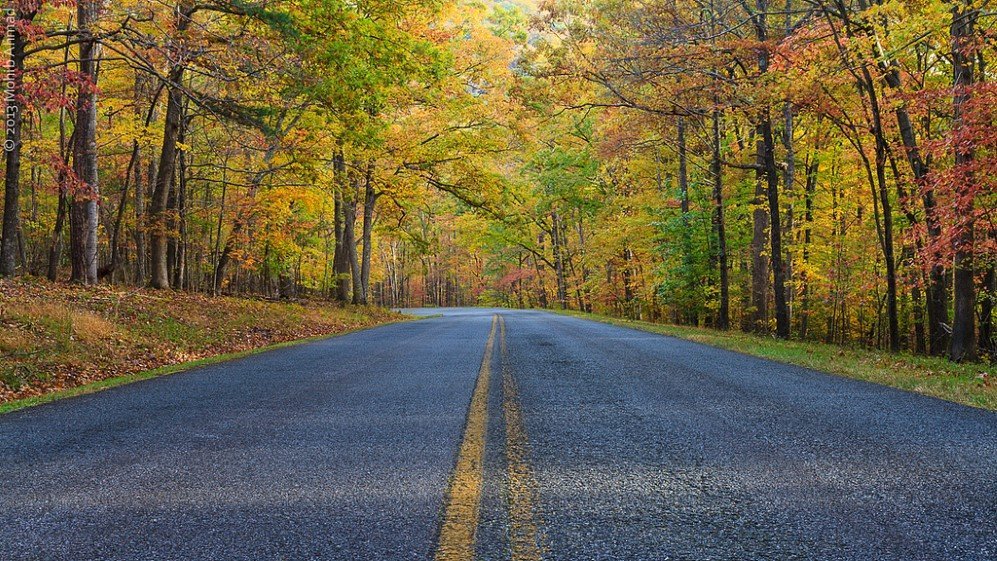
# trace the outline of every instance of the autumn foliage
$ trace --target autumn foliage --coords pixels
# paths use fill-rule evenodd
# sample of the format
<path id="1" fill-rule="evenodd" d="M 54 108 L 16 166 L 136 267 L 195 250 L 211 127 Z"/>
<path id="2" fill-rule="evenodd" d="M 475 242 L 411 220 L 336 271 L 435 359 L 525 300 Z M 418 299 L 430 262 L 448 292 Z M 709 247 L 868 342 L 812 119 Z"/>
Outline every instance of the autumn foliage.
<path id="1" fill-rule="evenodd" d="M 7 102 L 24 121 L 7 133 L 5 214 L 0 273 L 121 287 L 146 286 L 208 294 L 248 294 L 279 298 L 311 297 L 388 306 L 477 304 L 574 308 L 637 318 L 969 359 L 993 356 L 997 253 L 994 171 L 997 167 L 992 19 L 978 0 L 674 0 L 416 1 L 262 0 L 212 3 L 82 0 L 17 3 L 8 53 L 15 76 Z"/>

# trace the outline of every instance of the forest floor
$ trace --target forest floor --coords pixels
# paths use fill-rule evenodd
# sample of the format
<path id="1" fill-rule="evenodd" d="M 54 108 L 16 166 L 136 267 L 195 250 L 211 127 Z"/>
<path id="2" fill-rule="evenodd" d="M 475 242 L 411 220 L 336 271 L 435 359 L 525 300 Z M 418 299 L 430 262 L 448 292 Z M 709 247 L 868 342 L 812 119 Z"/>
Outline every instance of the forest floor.
<path id="1" fill-rule="evenodd" d="M 91 392 L 128 382 L 160 375 L 304 339 L 338 334 L 402 319 L 402 315 L 372 307 L 341 307 L 322 302 L 293 303 L 107 286 L 81 287 L 30 279 L 0 282 L 0 413 L 69 395 Z"/>
<path id="2" fill-rule="evenodd" d="M 978 363 L 957 364 L 941 358 L 888 353 L 881 351 L 825 344 L 809 341 L 784 341 L 775 338 L 743 333 L 621 319 L 572 311 L 558 312 L 624 327 L 629 327 L 701 343 L 720 348 L 784 363 L 897 388 L 997 412 L 997 382 L 994 365 Z"/>

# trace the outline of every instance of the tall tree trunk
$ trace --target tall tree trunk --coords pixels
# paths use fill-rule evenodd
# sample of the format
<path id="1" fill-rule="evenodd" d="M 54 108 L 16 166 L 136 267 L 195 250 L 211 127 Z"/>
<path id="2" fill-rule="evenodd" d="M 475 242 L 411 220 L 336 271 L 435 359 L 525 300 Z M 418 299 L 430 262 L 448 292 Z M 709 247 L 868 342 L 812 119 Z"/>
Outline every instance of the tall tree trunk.
<path id="1" fill-rule="evenodd" d="M 906 159 L 914 177 L 916 187 L 920 193 L 920 199 L 925 212 L 925 223 L 929 244 L 933 244 L 942 234 L 937 213 L 937 205 L 932 191 L 926 188 L 925 183 L 929 169 L 921 154 L 912 122 L 908 112 L 903 106 L 898 106 L 895 113 Z M 948 301 L 944 266 L 939 263 L 933 263 L 928 273 L 926 291 L 926 301 L 928 352 L 932 355 L 939 356 L 945 353 L 948 343 L 948 333 L 945 328 L 948 322 Z M 886 84 L 894 89 L 899 90 L 901 86 L 898 72 L 894 69 L 886 73 Z M 917 217 L 910 213 L 909 219 L 913 224 Z"/>
<path id="2" fill-rule="evenodd" d="M 729 329 L 730 324 L 729 272 L 723 192 L 721 130 L 720 113 L 719 109 L 714 109 L 712 117 L 712 146 L 711 173 L 713 181 L 713 198 L 714 202 L 713 225 L 717 241 L 717 249 L 716 258 L 720 281 L 720 300 L 715 328 L 723 330 Z"/>
<path id="3" fill-rule="evenodd" d="M 773 288 L 776 312 L 776 335 L 781 338 L 790 338 L 790 321 L 786 291 L 786 272 L 782 247 L 781 218 L 779 199 L 780 180 L 774 152 L 774 140 L 770 121 L 767 111 L 762 120 L 761 129 L 764 148 L 765 172 L 766 179 L 770 221 L 770 257 L 773 275 Z"/>
<path id="4" fill-rule="evenodd" d="M 366 305 L 369 299 L 370 285 L 369 286 L 372 246 L 372 236 L 375 204 L 379 195 L 374 188 L 373 181 L 373 162 L 368 162 L 366 171 L 365 184 L 365 193 L 363 215 L 362 234 L 361 279 L 361 295 L 363 299 L 358 303 Z"/>
<path id="5" fill-rule="evenodd" d="M 925 222 L 929 245 L 933 245 L 942 234 L 937 214 L 938 211 L 933 192 L 926 188 L 925 181 L 930 169 L 921 154 L 915 130 L 907 108 L 903 105 L 898 105 L 894 110 L 904 154 L 913 175 L 925 213 Z M 944 265 L 934 262 L 928 274 L 926 293 L 928 352 L 933 355 L 940 356 L 946 352 L 948 344 L 948 334 L 945 327 L 948 322 L 948 300 Z M 901 76 L 896 62 L 889 53 L 883 52 L 878 41 L 874 41 L 875 55 L 887 87 L 897 91 L 902 91 Z M 912 225 L 916 222 L 916 215 L 910 212 L 908 218 Z M 850 26 L 851 22 L 846 13 L 845 23 Z M 905 198 L 905 194 L 901 192 L 901 198 Z"/>
<path id="6" fill-rule="evenodd" d="M 972 196 L 967 196 L 958 204 L 957 215 L 962 221 L 953 239 L 955 255 L 954 264 L 954 313 L 949 355 L 952 361 L 974 360 L 976 356 L 974 254 L 974 205 Z M 971 88 L 974 82 L 972 46 L 975 24 L 978 13 L 969 1 L 965 0 L 961 5 L 953 6 L 951 30 L 953 73 L 953 102 L 954 130 L 958 131 L 963 126 L 967 105 L 971 99 Z M 955 151 L 955 165 L 963 170 L 966 182 L 971 183 L 975 180 L 969 168 L 975 159 L 973 148 L 957 141 Z M 966 185 L 963 190 L 971 191 L 970 185 Z"/>
<path id="7" fill-rule="evenodd" d="M 757 332 L 768 332 L 768 285 L 770 260 L 765 251 L 766 241 L 766 231 L 770 229 L 770 220 L 771 212 L 766 210 L 767 154 L 775 148 L 771 144 L 771 126 L 768 108 L 759 114 L 755 125 L 756 159 L 756 182 L 753 202 L 753 226 L 751 246 L 752 263 L 751 270 L 751 300 L 750 329 Z M 765 44 L 768 38 L 767 21 L 767 0 L 756 0 L 755 12 L 749 11 L 759 45 L 757 49 L 757 61 L 759 74 L 764 74 L 768 71 L 769 57 Z M 769 143 L 765 138 L 765 129 L 769 131 Z M 776 212 L 775 221 L 780 220 Z"/>
<path id="8" fill-rule="evenodd" d="M 98 281 L 97 260 L 97 245 L 99 188 L 98 180 L 96 131 L 97 115 L 97 76 L 101 47 L 99 40 L 94 36 L 95 28 L 103 7 L 103 0 L 82 0 L 77 3 L 78 34 L 81 42 L 79 67 L 81 75 L 87 77 L 90 87 L 82 88 L 77 99 L 74 156 L 73 168 L 81 186 L 72 194 L 70 235 L 71 247 L 72 281 L 85 284 L 94 284 Z"/>
<path id="9" fill-rule="evenodd" d="M 168 249 L 171 236 L 168 216 L 170 197 L 174 182 L 178 140 L 182 119 L 182 94 L 179 84 L 184 72 L 183 66 L 177 65 L 170 71 L 167 100 L 167 109 L 164 121 L 164 134 L 154 188 L 148 214 L 151 243 L 151 287 L 159 289 L 170 289 Z"/>
<path id="10" fill-rule="evenodd" d="M 8 72 L 13 74 L 12 89 L 7 92 L 5 120 L 6 124 L 6 133 L 4 146 L 5 154 L 5 191 L 2 230 L 0 234 L 0 277 L 9 277 L 15 275 L 20 224 L 20 172 L 22 147 L 23 105 L 20 98 L 23 94 L 23 75 L 25 64 L 25 56 L 26 39 L 16 26 L 7 34 L 11 42 Z M 31 21 L 35 15 L 35 11 L 24 13 L 18 11 L 15 17 L 21 20 Z"/>
<path id="11" fill-rule="evenodd" d="M 168 213 L 169 198 L 175 178 L 178 141 L 183 118 L 183 98 L 182 83 L 185 73 L 184 52 L 181 37 L 189 27 L 192 15 L 195 8 L 192 0 L 183 0 L 176 8 L 174 16 L 176 35 L 170 45 L 171 65 L 167 77 L 167 106 L 164 122 L 164 132 L 155 182 L 148 213 L 148 223 L 151 241 L 151 286 L 158 289 L 170 289 L 170 276 L 168 254 L 168 246 L 171 236 Z"/>
<path id="12" fill-rule="evenodd" d="M 140 147 L 135 172 L 135 190 L 133 203 L 134 205 L 135 227 L 133 236 L 135 244 L 135 259 L 133 276 L 135 284 L 141 286 L 146 283 L 146 271 L 147 265 L 146 256 L 147 250 L 144 223 L 146 185 L 143 181 L 142 167 L 143 155 Z"/>
<path id="13" fill-rule="evenodd" d="M 760 173 L 765 179 L 766 187 L 763 191 L 767 195 L 771 266 L 773 275 L 773 286 L 776 320 L 776 335 L 781 338 L 789 338 L 790 332 L 789 315 L 785 287 L 785 272 L 782 242 L 781 217 L 779 199 L 779 190 L 780 178 L 775 159 L 775 142 L 773 133 L 770 109 L 765 107 L 760 113 L 757 128 L 759 147 L 758 162 L 760 166 Z M 758 70 L 761 75 L 767 74 L 770 66 L 770 56 L 766 43 L 768 39 L 768 0 L 757 0 L 754 21 L 757 39 L 760 44 L 758 48 Z M 755 282 L 761 281 L 761 275 L 756 274 Z M 757 237 L 758 223 L 755 227 Z M 756 189 L 756 196 L 760 193 Z M 760 184 L 757 189 L 762 189 Z M 755 299 L 760 300 L 759 295 Z"/>
<path id="14" fill-rule="evenodd" d="M 758 332 L 766 332 L 768 328 L 768 298 L 769 260 L 766 254 L 766 234 L 769 227 L 769 213 L 764 205 L 766 192 L 764 181 L 765 175 L 763 166 L 765 149 L 760 134 L 757 140 L 757 161 L 758 169 L 756 174 L 754 198 L 752 202 L 752 238 L 750 248 L 752 260 L 751 266 L 750 301 L 752 311 L 750 315 L 746 316 L 748 330 Z"/>
<path id="15" fill-rule="evenodd" d="M 136 250 L 136 255 L 134 275 L 135 284 L 142 286 L 147 283 L 148 255 L 146 233 L 146 193 L 154 183 L 153 164 L 149 163 L 147 171 L 148 175 L 143 174 L 143 161 L 146 156 L 140 146 L 136 145 L 137 153 L 134 175 L 135 188 L 134 201 L 134 211 L 135 221 L 134 238 Z M 143 109 L 146 109 L 145 122 L 147 127 L 154 119 L 157 111 L 156 107 L 159 94 L 162 90 L 157 88 L 155 95 L 150 91 L 151 81 L 143 72 L 136 72 L 135 83 L 135 96 L 134 100 L 136 117 L 142 115 Z M 148 101 L 148 97 L 154 97 Z"/>
<path id="16" fill-rule="evenodd" d="M 335 243 L 333 262 L 333 272 L 336 284 L 335 289 L 336 300 L 344 303 L 350 301 L 350 287 L 349 283 L 350 273 L 348 250 L 346 245 L 344 189 L 347 184 L 345 160 L 341 151 L 334 156 L 334 175 L 335 179 L 334 210 L 334 221 Z"/>
<path id="17" fill-rule="evenodd" d="M 899 352 L 900 348 L 897 289 L 897 276 L 894 243 L 892 206 L 888 194 L 885 171 L 886 145 L 882 144 L 877 147 L 877 179 L 879 186 L 880 203 L 882 207 L 884 237 L 883 242 L 884 258 L 887 274 L 887 305 L 890 352 Z"/>
<path id="18" fill-rule="evenodd" d="M 887 305 L 889 344 L 891 352 L 900 352 L 899 329 L 899 317 L 897 295 L 897 278 L 894 242 L 892 206 L 887 185 L 886 171 L 889 149 L 875 80 L 867 67 L 863 67 L 860 87 L 865 90 L 869 105 L 869 110 L 872 120 L 872 127 L 875 140 L 875 174 L 874 197 L 878 196 L 878 201 L 882 211 L 882 237 L 881 241 L 887 277 Z"/>
<path id="19" fill-rule="evenodd" d="M 58 270 L 62 259 L 63 241 L 63 233 L 68 215 L 69 199 L 67 191 L 68 175 L 66 170 L 75 144 L 75 130 L 70 135 L 67 143 L 65 125 L 66 111 L 60 108 L 59 121 L 59 147 L 63 165 L 59 170 L 57 175 L 58 195 L 58 203 L 56 219 L 51 238 L 47 272 L 47 278 L 54 283 L 58 278 Z M 68 48 L 66 53 L 68 58 Z"/>
<path id="20" fill-rule="evenodd" d="M 350 273 L 352 290 L 352 297 L 351 302 L 354 304 L 360 304 L 363 299 L 363 289 L 361 285 L 361 275 L 357 250 L 357 245 L 355 232 L 357 203 L 354 196 L 348 199 L 344 198 L 343 204 L 344 214 L 344 223 L 343 242 Z"/>

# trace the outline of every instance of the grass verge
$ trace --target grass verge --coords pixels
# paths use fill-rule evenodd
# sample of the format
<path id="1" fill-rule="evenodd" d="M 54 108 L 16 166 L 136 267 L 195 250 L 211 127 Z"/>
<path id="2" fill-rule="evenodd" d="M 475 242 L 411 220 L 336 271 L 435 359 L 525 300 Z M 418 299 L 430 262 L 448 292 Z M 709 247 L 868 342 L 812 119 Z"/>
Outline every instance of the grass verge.
<path id="1" fill-rule="evenodd" d="M 183 372 L 196 368 L 238 359 L 270 351 L 299 345 L 362 330 L 367 328 L 357 328 L 330 335 L 322 335 L 278 343 L 248 350 L 211 356 L 187 362 L 169 365 L 149 370 L 108 378 L 78 386 L 11 401 L 0 404 L 0 415 L 27 408 L 67 398 L 94 393 L 108 389 L 146 380 Z M 386 325 L 393 322 L 386 322 L 380 325 Z"/>
<path id="2" fill-rule="evenodd" d="M 997 412 L 997 387 L 990 367 L 983 364 L 956 364 L 941 358 L 888 353 L 879 351 L 844 347 L 806 341 L 789 341 L 732 331 L 724 332 L 715 330 L 620 319 L 600 315 L 569 311 L 557 311 L 564 314 L 683 339 L 745 354 L 910 391 Z"/>
<path id="3" fill-rule="evenodd" d="M 105 286 L 77 287 L 30 279 L 0 282 L 0 413 L 86 393 L 277 348 L 401 320 L 403 315 L 374 307 L 338 306 L 323 302 L 277 302 L 254 299 L 206 296 L 197 294 L 129 289 Z"/>

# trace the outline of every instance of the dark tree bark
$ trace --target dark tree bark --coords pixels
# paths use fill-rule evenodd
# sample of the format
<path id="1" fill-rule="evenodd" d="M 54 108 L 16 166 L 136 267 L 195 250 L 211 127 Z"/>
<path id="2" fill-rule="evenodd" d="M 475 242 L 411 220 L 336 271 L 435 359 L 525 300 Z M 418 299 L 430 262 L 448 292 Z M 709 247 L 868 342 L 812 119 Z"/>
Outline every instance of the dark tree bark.
<path id="1" fill-rule="evenodd" d="M 186 69 L 184 48 L 181 44 L 181 37 L 189 27 L 193 13 L 196 8 L 191 0 L 184 0 L 177 6 L 174 17 L 175 36 L 170 46 L 170 66 L 167 76 L 167 106 L 164 122 L 164 131 L 158 166 L 148 214 L 148 227 L 150 235 L 151 264 L 151 287 L 159 289 L 170 289 L 170 276 L 168 254 L 168 247 L 171 236 L 168 213 L 169 196 L 172 189 L 176 173 L 177 147 L 183 119 L 183 98 L 182 83 Z"/>
<path id="2" fill-rule="evenodd" d="M 335 246 L 333 260 L 333 272 L 336 285 L 335 290 L 336 300 L 346 303 L 350 300 L 350 287 L 349 283 L 350 275 L 349 258 L 345 235 L 345 206 L 343 194 L 347 182 L 345 177 L 346 173 L 345 159 L 341 152 L 334 156 L 334 175 L 335 179 L 334 210 L 334 220 Z"/>
<path id="3" fill-rule="evenodd" d="M 23 75 L 26 57 L 25 50 L 27 40 L 15 26 L 8 35 L 11 41 L 10 50 L 9 72 L 13 73 L 13 89 L 8 92 L 5 118 L 6 130 L 4 147 L 5 153 L 5 190 L 3 220 L 0 235 L 0 277 L 9 277 L 15 275 L 20 225 L 20 176 L 22 145 L 23 107 L 21 96 L 23 96 Z M 16 14 L 17 19 L 30 21 L 34 18 L 35 12 L 18 12 Z"/>
<path id="4" fill-rule="evenodd" d="M 169 289 L 170 285 L 168 247 L 171 236 L 168 216 L 170 195 L 174 181 L 176 167 L 177 145 L 182 121 L 183 97 L 179 84 L 184 72 L 184 67 L 178 64 L 171 69 L 167 89 L 167 108 L 165 118 L 163 139 L 155 183 L 148 214 L 151 248 L 151 287 L 159 289 Z"/>
<path id="5" fill-rule="evenodd" d="M 965 201 L 958 206 L 958 215 L 963 221 L 953 239 L 955 255 L 954 264 L 954 312 L 949 357 L 954 361 L 974 360 L 976 356 L 975 311 L 976 304 L 974 272 L 974 209 L 972 197 L 964 197 Z M 975 23 L 978 13 L 967 1 L 953 7 L 951 30 L 953 77 L 953 102 L 954 130 L 958 131 L 963 126 L 967 104 L 971 101 L 971 88 L 974 82 L 973 56 L 971 52 L 971 42 L 975 33 Z M 955 165 L 965 171 L 967 183 L 975 180 L 968 168 L 975 159 L 973 148 L 955 142 Z"/>
<path id="6" fill-rule="evenodd" d="M 363 289 L 361 285 L 361 275 L 357 249 L 356 235 L 355 232 L 357 213 L 357 204 L 354 196 L 343 201 L 344 217 L 344 223 L 343 242 L 350 273 L 352 290 L 352 295 L 351 302 L 354 304 L 360 304 L 363 299 Z"/>
<path id="7" fill-rule="evenodd" d="M 766 209 L 766 166 L 767 154 L 772 147 L 766 144 L 764 132 L 767 127 L 771 138 L 771 125 L 767 110 L 756 116 L 755 128 L 756 158 L 756 179 L 752 216 L 753 225 L 751 247 L 751 314 L 747 316 L 749 330 L 757 332 L 768 332 L 768 314 L 769 256 L 766 256 L 766 234 L 770 226 L 770 213 Z M 758 0 L 753 10 L 747 0 L 742 0 L 742 5 L 750 17 L 759 43 L 757 61 L 759 73 L 763 74 L 767 71 L 769 60 L 764 44 L 768 36 L 766 15 L 767 9 L 767 0 Z"/>
<path id="8" fill-rule="evenodd" d="M 369 284 L 371 263 L 372 245 L 372 236 L 375 205 L 379 195 L 374 188 L 373 179 L 373 163 L 368 161 L 365 179 L 365 191 L 361 243 L 362 241 L 361 269 L 360 282 L 362 287 L 360 304 L 368 304 L 370 288 Z"/>
<path id="9" fill-rule="evenodd" d="M 80 185 L 72 195 L 70 211 L 70 247 L 72 270 L 71 281 L 84 284 L 94 284 L 98 281 L 97 256 L 98 206 L 100 194 L 98 180 L 96 131 L 97 111 L 97 76 L 101 47 L 99 40 L 94 35 L 97 22 L 103 7 L 103 0 L 82 0 L 77 3 L 78 34 L 80 38 L 80 53 L 79 70 L 88 80 L 90 87 L 82 88 L 77 98 L 73 168 Z"/>
<path id="10" fill-rule="evenodd" d="M 876 82 L 867 68 L 863 67 L 861 87 L 865 89 L 872 121 L 873 132 L 875 139 L 875 166 L 877 191 L 882 212 L 882 246 L 887 276 L 887 304 L 888 326 L 891 352 L 899 352 L 900 348 L 897 291 L 897 280 L 893 225 L 893 213 L 887 185 L 886 172 L 889 148 L 882 117 L 882 113 L 876 88 Z"/>
<path id="11" fill-rule="evenodd" d="M 771 121 L 767 113 L 762 119 L 761 130 L 764 148 L 765 172 L 767 184 L 767 193 L 770 221 L 769 231 L 770 235 L 771 261 L 773 276 L 773 288 L 775 303 L 776 325 L 776 335 L 781 338 L 790 338 L 790 320 L 785 286 L 786 274 L 782 245 L 781 218 L 779 198 L 780 181 L 774 153 L 774 140 L 772 132 Z"/>
<path id="12" fill-rule="evenodd" d="M 849 67 L 849 71 L 855 79 L 860 94 L 868 104 L 869 127 L 875 138 L 875 169 L 862 149 L 860 140 L 852 141 L 865 165 L 873 198 L 874 208 L 882 207 L 882 220 L 877 211 L 875 215 L 877 230 L 883 252 L 887 275 L 887 293 L 886 297 L 890 346 L 891 351 L 896 352 L 900 349 L 897 292 L 896 263 L 894 248 L 893 220 L 892 205 L 889 197 L 886 178 L 886 167 L 891 154 L 883 122 L 883 115 L 877 90 L 878 80 L 873 77 L 868 65 L 862 63 Z M 850 38 L 854 33 L 858 24 L 849 15 L 850 8 L 840 4 L 835 8 L 829 8 L 822 3 L 824 15 L 841 19 L 846 33 Z M 845 60 L 850 63 L 851 57 L 841 42 L 835 26 L 831 25 L 838 48 Z"/>
<path id="13" fill-rule="evenodd" d="M 147 156 L 136 143 L 137 152 L 134 171 L 134 205 L 135 227 L 134 231 L 135 253 L 134 282 L 140 286 L 147 284 L 148 260 L 148 252 L 146 232 L 146 195 L 154 185 L 156 173 L 154 164 L 150 160 L 147 166 L 142 166 Z M 155 120 L 157 112 L 157 102 L 163 88 L 157 88 L 154 94 L 151 90 L 151 79 L 137 71 L 135 81 L 135 112 L 137 117 L 142 114 L 143 109 L 146 109 L 145 121 L 146 127 Z"/>
<path id="14" fill-rule="evenodd" d="M 717 241 L 717 249 L 716 258 L 720 281 L 720 300 L 715 328 L 723 330 L 729 329 L 730 323 L 729 274 L 723 192 L 721 129 L 720 114 L 719 110 L 714 110 L 712 117 L 712 146 L 711 173 L 713 181 L 713 198 L 714 202 L 713 225 Z"/>
<path id="15" fill-rule="evenodd" d="M 781 338 L 790 338 L 790 322 L 785 283 L 786 273 L 782 245 L 781 216 L 779 198 L 780 175 L 775 158 L 775 141 L 773 133 L 770 110 L 766 108 L 759 114 L 756 129 L 759 151 L 758 158 L 760 181 L 763 177 L 767 186 L 763 190 L 760 184 L 758 188 L 767 195 L 770 248 L 770 259 L 772 267 L 776 322 L 776 335 Z M 757 0 L 753 20 L 757 39 L 759 43 L 757 61 L 759 73 L 763 75 L 768 72 L 770 64 L 770 55 L 765 44 L 768 40 L 768 26 L 767 22 L 768 0 Z M 753 276 L 755 282 L 762 280 L 760 273 Z M 756 237 L 760 226 L 756 222 Z M 755 294 L 755 299 L 760 300 L 759 295 Z"/>
<path id="16" fill-rule="evenodd" d="M 894 112 L 905 156 L 914 178 L 925 213 L 925 222 L 929 244 L 934 244 L 942 234 L 937 215 L 937 205 L 932 191 L 926 188 L 925 180 L 929 172 L 929 167 L 922 156 L 914 127 L 907 108 L 903 105 L 897 105 Z M 944 265 L 935 262 L 928 273 L 926 292 L 926 299 L 928 352 L 933 355 L 941 355 L 946 352 L 948 344 L 948 334 L 946 327 L 948 320 L 948 301 Z M 882 51 L 878 42 L 874 42 L 875 55 L 886 86 L 897 91 L 902 90 L 902 82 L 897 63 L 890 54 Z M 851 33 L 856 32 L 856 27 L 847 10 L 842 10 L 836 14 L 843 18 L 844 23 Z M 917 219 L 913 212 L 908 212 L 907 216 L 912 225 L 916 223 Z M 906 198 L 907 194 L 900 192 L 901 199 Z M 901 184 L 897 177 L 899 190 Z M 864 33 L 869 34 L 865 28 Z"/>
<path id="17" fill-rule="evenodd" d="M 921 193 L 920 197 L 925 213 L 925 225 L 930 244 L 941 236 L 941 229 L 937 215 L 937 206 L 933 192 L 925 188 L 925 180 L 929 172 L 929 168 L 921 155 L 915 132 L 908 111 L 902 106 L 894 110 L 906 158 L 914 177 L 916 187 Z M 944 267 L 939 263 L 933 263 L 927 276 L 926 299 L 928 353 L 938 356 L 944 354 L 947 347 L 948 333 L 944 327 L 948 322 L 948 301 Z M 898 73 L 894 69 L 886 73 L 886 82 L 891 88 L 899 89 L 901 84 Z M 913 225 L 916 218 L 911 212 L 910 219 Z"/>

